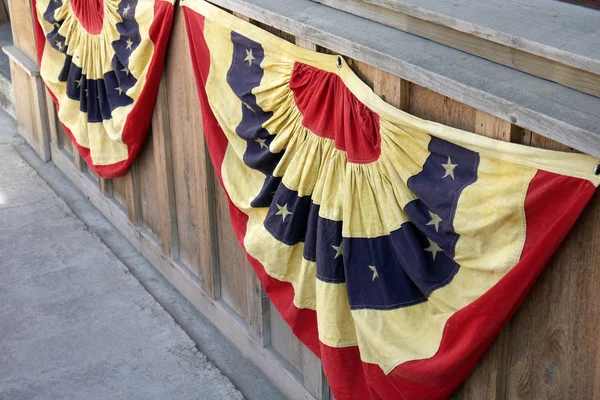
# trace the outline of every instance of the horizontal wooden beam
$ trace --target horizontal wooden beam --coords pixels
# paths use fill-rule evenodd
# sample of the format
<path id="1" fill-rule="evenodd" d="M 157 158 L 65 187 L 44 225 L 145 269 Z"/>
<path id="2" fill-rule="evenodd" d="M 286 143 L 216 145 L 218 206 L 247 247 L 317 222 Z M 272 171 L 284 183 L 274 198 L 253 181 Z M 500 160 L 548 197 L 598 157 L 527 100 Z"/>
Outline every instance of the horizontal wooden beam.
<path id="1" fill-rule="evenodd" d="M 510 68 L 381 24 L 310 1 L 284 0 L 210 0 L 213 3 L 313 42 L 318 45 L 348 56 L 405 79 L 510 122 L 586 153 L 600 157 L 600 99 Z"/>
<path id="2" fill-rule="evenodd" d="M 595 10 L 558 2 L 554 0 L 529 0 L 525 2 L 518 0 L 472 0 L 450 1 L 428 0 L 360 0 L 363 2 L 406 14 L 410 16 L 490 41 L 596 74 L 600 74 L 600 14 Z"/>
<path id="3" fill-rule="evenodd" d="M 451 47 L 536 76 L 556 82 L 579 91 L 596 96 L 600 96 L 600 74 L 568 64 L 569 59 L 553 52 L 554 58 L 550 58 L 537 54 L 545 54 L 544 50 L 533 45 L 527 46 L 520 46 L 524 40 L 510 35 L 501 35 L 493 30 L 486 36 L 476 28 L 486 31 L 485 27 L 472 24 L 459 24 L 455 18 L 444 18 L 440 15 L 431 22 L 425 19 L 420 7 L 407 7 L 402 1 L 382 0 L 313 0 L 319 3 L 366 18 L 371 20 Z M 600 69 L 600 66 L 589 60 L 588 64 L 581 62 L 576 65 L 584 65 L 594 70 Z M 537 53 L 530 53 L 520 48 L 534 48 Z M 596 10 L 588 10 L 588 12 L 598 14 Z M 553 21 L 543 21 L 547 25 Z M 563 50 L 560 54 L 568 54 Z M 597 22 L 600 24 L 600 15 Z M 460 30 L 454 27 L 465 28 Z"/>
<path id="4" fill-rule="evenodd" d="M 3 51 L 9 58 L 9 59 L 19 66 L 22 70 L 30 76 L 34 77 L 40 75 L 40 71 L 38 66 L 36 62 L 32 60 L 14 45 L 1 47 Z"/>

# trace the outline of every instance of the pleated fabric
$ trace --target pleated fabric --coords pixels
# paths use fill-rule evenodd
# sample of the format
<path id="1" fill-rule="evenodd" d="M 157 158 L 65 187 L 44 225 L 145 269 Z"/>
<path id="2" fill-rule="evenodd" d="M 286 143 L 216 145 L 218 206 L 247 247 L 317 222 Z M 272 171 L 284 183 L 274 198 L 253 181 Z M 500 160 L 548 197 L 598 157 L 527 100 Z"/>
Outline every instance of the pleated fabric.
<path id="1" fill-rule="evenodd" d="M 173 17 L 173 0 L 33 0 L 35 18 L 38 59 L 41 75 L 57 107 L 59 119 L 68 135 L 90 168 L 103 178 L 114 178 L 125 174 L 139 151 L 148 131 L 155 102 Z"/>
<path id="2" fill-rule="evenodd" d="M 192 60 L 202 109 L 204 131 L 214 166 L 230 201 L 231 220 L 238 239 L 272 301 L 297 336 L 323 361 L 324 369 L 336 399 L 435 399 L 448 397 L 470 371 L 514 312 L 600 183 L 593 171 L 599 160 L 586 155 L 554 152 L 501 142 L 417 118 L 387 105 L 357 78 L 341 57 L 316 53 L 295 46 L 201 0 L 187 0 L 183 3 Z"/>

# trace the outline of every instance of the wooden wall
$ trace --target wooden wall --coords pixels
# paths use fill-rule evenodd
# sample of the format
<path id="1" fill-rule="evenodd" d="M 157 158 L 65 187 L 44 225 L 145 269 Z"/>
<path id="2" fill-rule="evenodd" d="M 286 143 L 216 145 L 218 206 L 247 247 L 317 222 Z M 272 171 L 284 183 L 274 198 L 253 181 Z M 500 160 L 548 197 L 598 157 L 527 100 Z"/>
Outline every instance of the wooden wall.
<path id="1" fill-rule="evenodd" d="M 52 160 L 142 253 L 214 324 L 291 399 L 331 399 L 319 360 L 298 341 L 270 303 L 234 237 L 229 218 L 226 196 L 218 184 L 205 147 L 200 109 L 193 78 L 182 12 L 178 7 L 150 133 L 142 151 L 130 172 L 123 178 L 108 180 L 99 179 L 88 170 L 57 122 L 53 106 L 48 102 Z M 475 370 L 454 395 L 454 399 L 600 399 L 600 297 L 596 294 L 600 279 L 600 198 L 596 195 L 515 316 L 480 362 Z M 348 64 L 380 95 L 393 105 L 420 117 L 494 138 L 537 147 L 568 150 L 542 136 L 347 57 Z M 303 47 L 330 52 L 302 39 L 259 24 L 263 27 Z"/>

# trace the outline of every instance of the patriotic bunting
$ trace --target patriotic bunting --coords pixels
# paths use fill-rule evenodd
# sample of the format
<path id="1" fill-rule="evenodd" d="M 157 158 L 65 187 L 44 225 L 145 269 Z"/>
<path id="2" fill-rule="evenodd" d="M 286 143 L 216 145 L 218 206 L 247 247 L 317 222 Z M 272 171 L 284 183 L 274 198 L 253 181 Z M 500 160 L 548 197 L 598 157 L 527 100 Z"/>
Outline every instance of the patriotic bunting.
<path id="1" fill-rule="evenodd" d="M 237 237 L 275 306 L 299 338 L 320 358 L 336 399 L 435 399 L 448 397 L 472 369 L 514 312 L 600 183 L 593 172 L 598 160 L 589 156 L 548 151 L 502 142 L 416 118 L 385 103 L 357 78 L 341 57 L 313 52 L 295 46 L 201 0 L 185 0 L 183 6 L 207 141 L 214 166 L 230 199 L 231 218 Z"/>
<path id="2" fill-rule="evenodd" d="M 173 15 L 173 0 L 32 0 L 36 18 L 36 40 L 41 75 L 57 106 L 59 118 L 69 136 L 91 169 L 104 178 L 113 178 L 125 174 L 139 151 L 149 127 L 163 64 L 165 50 L 170 32 Z"/>

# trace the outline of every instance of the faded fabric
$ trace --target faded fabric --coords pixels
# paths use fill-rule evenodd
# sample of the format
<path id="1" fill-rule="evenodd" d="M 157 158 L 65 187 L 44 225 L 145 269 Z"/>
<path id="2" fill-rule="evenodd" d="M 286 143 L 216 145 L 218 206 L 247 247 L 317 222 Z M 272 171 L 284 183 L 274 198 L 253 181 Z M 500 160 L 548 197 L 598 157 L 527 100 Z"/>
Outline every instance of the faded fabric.
<path id="1" fill-rule="evenodd" d="M 238 239 L 275 306 L 299 338 L 320 358 L 336 399 L 445 399 L 460 384 L 508 321 L 596 189 L 600 179 L 592 173 L 598 160 L 585 155 L 560 153 L 501 142 L 420 119 L 396 109 L 375 95 L 339 57 L 301 49 L 201 0 L 185 0 L 183 7 L 209 150 L 218 175 L 230 200 L 231 219 Z"/>
<path id="2" fill-rule="evenodd" d="M 70 138 L 91 169 L 103 178 L 113 178 L 125 174 L 139 151 L 149 128 L 163 65 L 164 56 L 173 18 L 173 0 L 33 0 L 35 18 L 38 59 L 41 75 L 56 104 L 59 118 Z"/>

